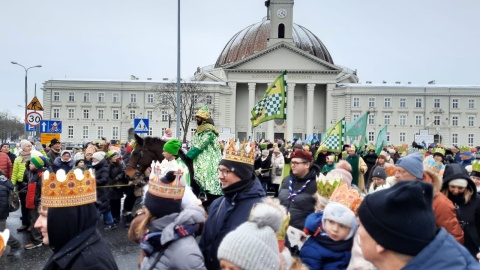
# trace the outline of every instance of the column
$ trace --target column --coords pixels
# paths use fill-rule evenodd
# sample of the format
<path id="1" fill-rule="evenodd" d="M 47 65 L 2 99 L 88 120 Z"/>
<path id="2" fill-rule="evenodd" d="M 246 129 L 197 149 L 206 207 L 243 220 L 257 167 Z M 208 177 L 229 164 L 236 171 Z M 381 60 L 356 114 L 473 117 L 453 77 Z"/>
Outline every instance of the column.
<path id="1" fill-rule="evenodd" d="M 235 138 L 237 138 L 238 137 L 236 127 L 236 94 L 237 82 L 227 82 L 230 87 L 231 91 L 230 102 L 229 101 L 230 106 L 227 110 L 228 113 L 229 111 L 229 119 L 226 120 L 230 123 L 226 123 L 228 127 L 230 127 L 232 133 L 235 134 Z"/>
<path id="2" fill-rule="evenodd" d="M 307 84 L 307 93 L 306 104 L 307 108 L 306 121 L 306 127 L 305 131 L 306 133 L 306 137 L 311 136 L 313 133 L 313 125 L 314 105 L 314 96 L 315 84 Z"/>
<path id="3" fill-rule="evenodd" d="M 333 112 L 334 108 L 333 103 L 333 89 L 335 86 L 335 84 L 327 84 L 326 90 L 327 88 L 326 99 L 326 109 L 324 123 L 325 129 L 327 129 L 329 128 L 331 124 L 330 123 L 333 119 L 334 115 Z M 339 119 L 334 119 L 337 120 Z"/>
<path id="4" fill-rule="evenodd" d="M 248 83 L 248 88 L 249 92 L 248 99 L 248 110 L 251 110 L 255 105 L 255 97 L 256 83 Z M 255 139 L 254 135 L 252 131 L 252 123 L 250 119 L 250 114 L 251 113 L 247 112 L 248 118 L 248 125 L 247 138 L 249 137 L 253 140 Z"/>
<path id="5" fill-rule="evenodd" d="M 287 131 L 285 135 L 285 139 L 288 141 L 292 141 L 293 139 L 293 135 L 294 115 L 294 99 L 295 83 L 287 83 L 287 117 L 286 121 L 287 127 Z"/>

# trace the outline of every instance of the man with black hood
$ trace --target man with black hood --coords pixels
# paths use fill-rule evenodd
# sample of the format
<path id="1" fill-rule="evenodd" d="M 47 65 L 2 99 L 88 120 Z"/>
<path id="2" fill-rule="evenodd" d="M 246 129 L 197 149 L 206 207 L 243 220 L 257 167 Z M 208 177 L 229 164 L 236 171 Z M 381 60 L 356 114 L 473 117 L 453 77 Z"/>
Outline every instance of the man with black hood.
<path id="1" fill-rule="evenodd" d="M 214 201 L 210 206 L 209 217 L 206 221 L 201 239 L 199 245 L 204 257 L 206 269 L 219 269 L 219 262 L 217 256 L 218 247 L 227 233 L 232 231 L 248 219 L 251 210 L 255 204 L 260 202 L 265 195 L 265 192 L 255 175 L 253 165 L 255 158 L 255 148 L 254 143 L 236 145 L 232 138 L 225 148 L 225 158 L 221 160 L 218 169 L 218 178 L 224 195 Z"/>

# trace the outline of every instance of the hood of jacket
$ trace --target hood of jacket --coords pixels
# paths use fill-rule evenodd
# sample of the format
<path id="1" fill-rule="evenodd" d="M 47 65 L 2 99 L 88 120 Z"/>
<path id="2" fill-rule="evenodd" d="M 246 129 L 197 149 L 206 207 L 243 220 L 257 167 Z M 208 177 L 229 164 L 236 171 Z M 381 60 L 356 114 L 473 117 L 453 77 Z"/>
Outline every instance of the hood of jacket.
<path id="1" fill-rule="evenodd" d="M 71 158 L 70 160 L 66 161 L 62 161 L 61 157 L 57 157 L 54 161 L 53 164 L 56 166 L 61 166 L 62 162 L 63 164 L 67 164 L 69 167 L 73 167 L 75 164 L 75 160 Z"/>
<path id="2" fill-rule="evenodd" d="M 464 168 L 463 167 L 457 166 L 453 166 L 449 168 L 445 168 L 445 170 L 450 170 L 449 173 L 448 178 L 446 178 L 446 174 L 444 173 L 443 181 L 441 190 L 442 189 L 448 189 L 449 182 L 452 180 L 457 179 L 459 178 L 464 179 L 467 181 L 467 188 L 471 190 L 474 194 L 477 192 L 476 186 L 472 179 L 462 170 L 460 170 Z"/>

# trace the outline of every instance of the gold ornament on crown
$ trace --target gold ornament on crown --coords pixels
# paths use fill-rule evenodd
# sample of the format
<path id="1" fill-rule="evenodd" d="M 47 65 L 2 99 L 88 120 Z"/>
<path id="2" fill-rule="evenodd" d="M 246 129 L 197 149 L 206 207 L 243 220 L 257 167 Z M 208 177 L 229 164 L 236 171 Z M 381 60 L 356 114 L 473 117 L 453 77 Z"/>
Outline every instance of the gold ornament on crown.
<path id="1" fill-rule="evenodd" d="M 94 172 L 90 169 L 83 172 L 79 168 L 66 174 L 64 170 L 60 168 L 56 174 L 47 172 L 43 173 L 43 183 L 41 201 L 42 206 L 55 208 L 64 207 L 78 206 L 96 202 L 97 197 L 96 194 L 96 182 Z"/>
<path id="2" fill-rule="evenodd" d="M 163 167 L 164 174 L 160 174 L 160 170 L 156 169 L 162 167 L 158 160 L 156 163 L 152 162 L 151 169 L 152 173 L 151 173 L 147 192 L 157 197 L 176 200 L 182 200 L 185 190 L 185 184 L 181 182 L 181 179 L 179 175 L 177 175 L 174 181 L 170 183 L 162 183 L 161 178 L 169 171 L 177 171 L 178 167 L 177 163 L 169 162 L 171 167 Z"/>
<path id="3" fill-rule="evenodd" d="M 330 197 L 335 190 L 343 181 L 340 175 L 332 174 L 329 173 L 324 179 L 319 178 L 318 176 L 316 181 L 317 185 L 317 191 L 319 195 L 326 198 L 330 198 Z"/>
<path id="4" fill-rule="evenodd" d="M 225 154 L 225 160 L 228 160 L 253 165 L 255 160 L 255 146 L 253 142 L 247 143 L 245 139 L 241 144 L 238 140 L 236 143 L 232 137 L 226 146 L 224 150 Z"/>
<path id="5" fill-rule="evenodd" d="M 358 191 L 354 189 L 350 188 L 350 190 L 347 185 L 348 184 L 341 184 L 340 186 L 336 188 L 332 195 L 330 197 L 330 202 L 335 202 L 340 203 L 352 210 L 356 215 L 357 213 L 358 208 L 363 200 Z"/>

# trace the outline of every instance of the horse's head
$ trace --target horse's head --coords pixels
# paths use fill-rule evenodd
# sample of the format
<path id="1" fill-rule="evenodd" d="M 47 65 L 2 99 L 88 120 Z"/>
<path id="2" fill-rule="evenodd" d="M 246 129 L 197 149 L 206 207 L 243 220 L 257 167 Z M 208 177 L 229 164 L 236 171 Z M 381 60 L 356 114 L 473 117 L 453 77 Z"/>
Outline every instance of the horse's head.
<path id="1" fill-rule="evenodd" d="M 134 134 L 136 143 L 131 153 L 128 164 L 126 166 L 125 173 L 127 177 L 132 179 L 139 175 L 144 174 L 145 170 L 150 166 L 153 160 L 157 160 L 161 162 L 163 159 L 163 154 L 162 156 L 164 142 L 159 139 L 160 138 L 148 137 L 142 138 L 136 134 Z"/>

